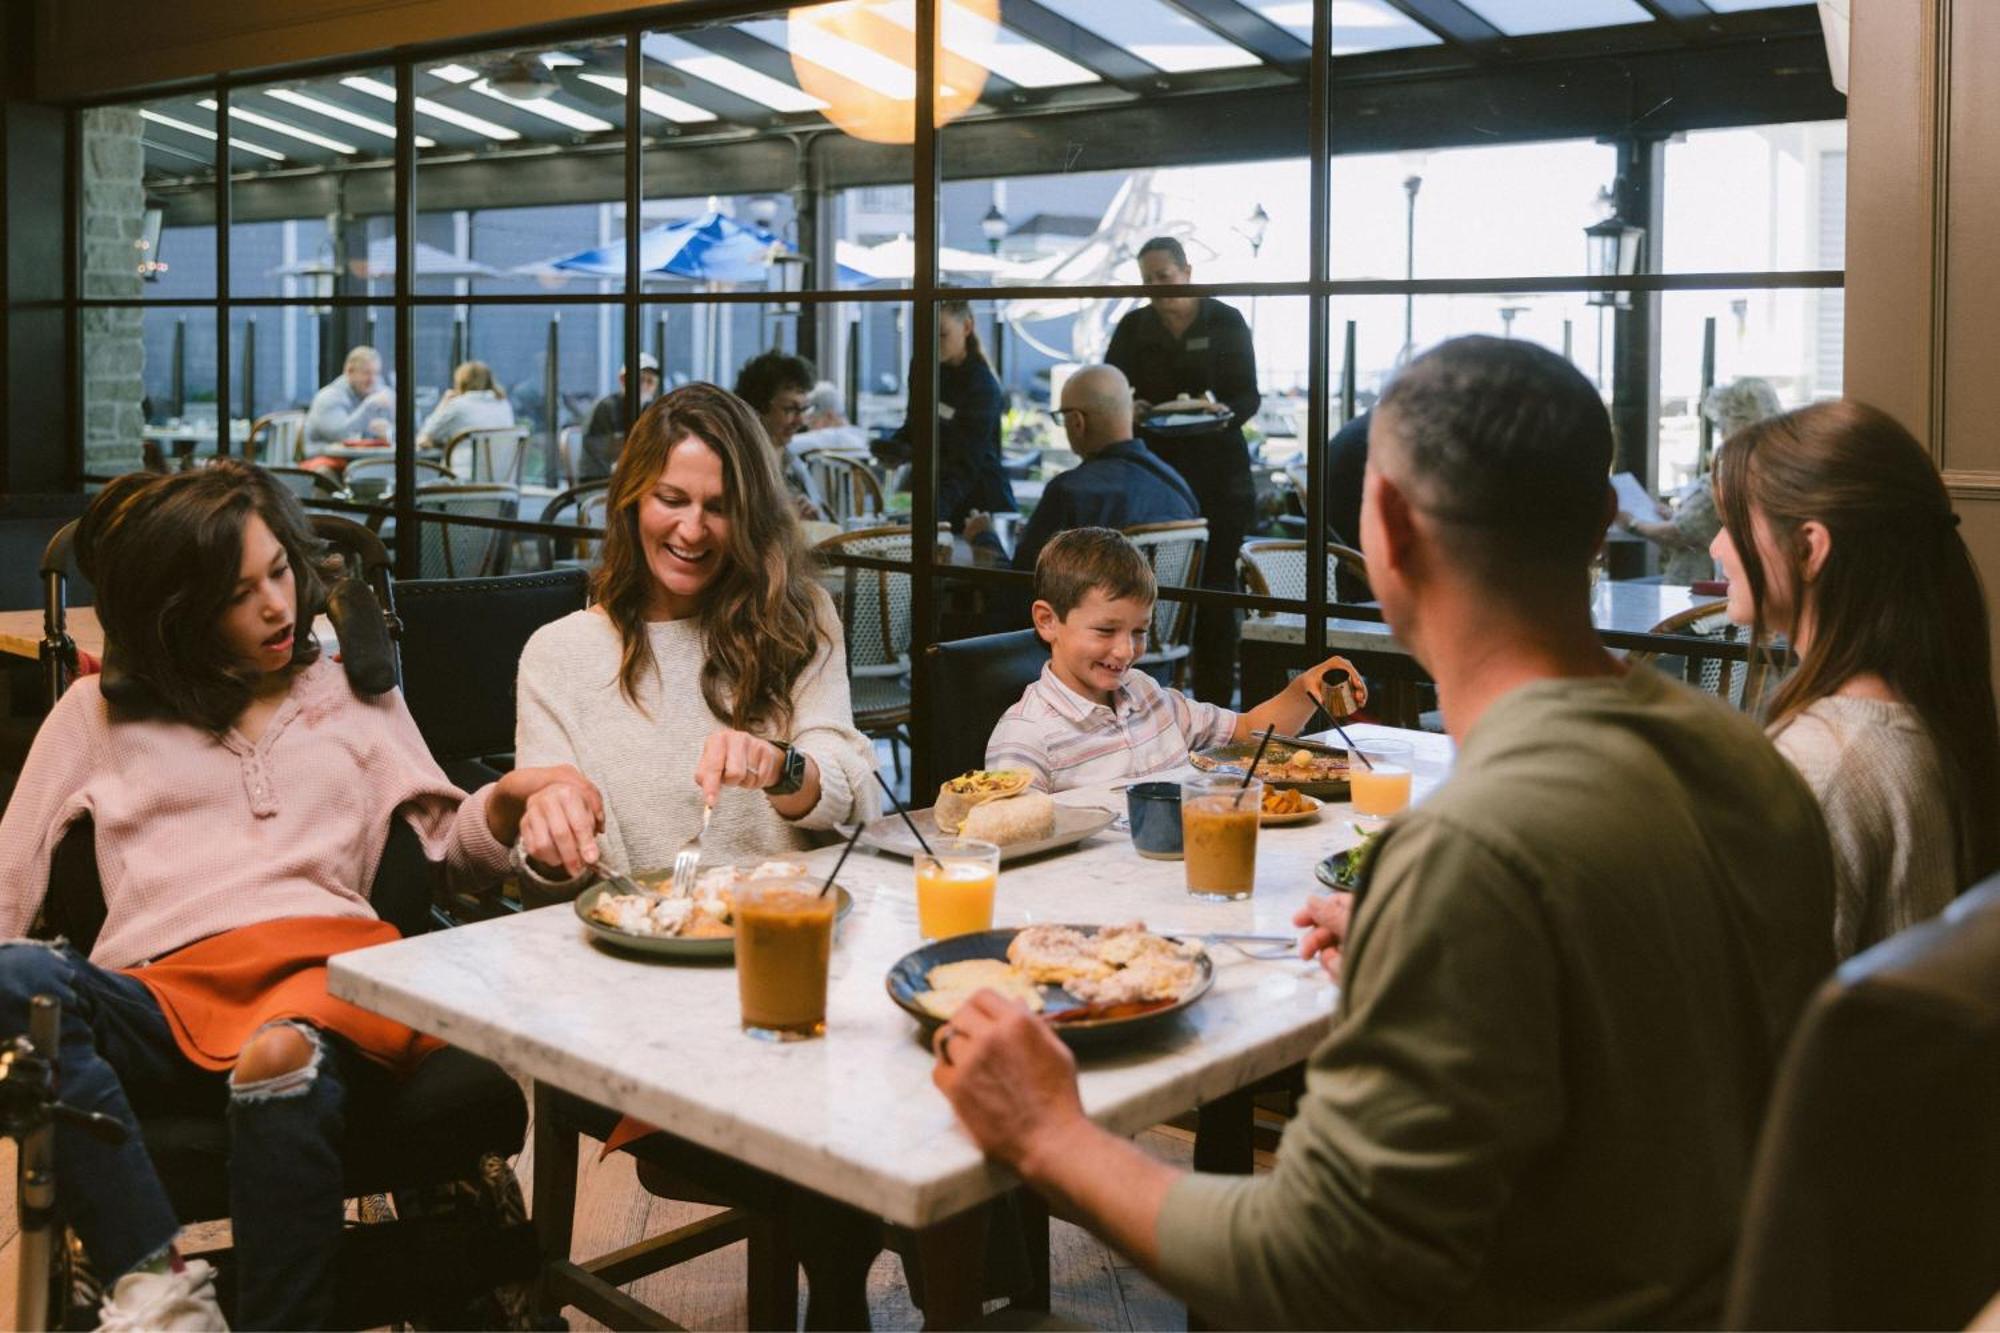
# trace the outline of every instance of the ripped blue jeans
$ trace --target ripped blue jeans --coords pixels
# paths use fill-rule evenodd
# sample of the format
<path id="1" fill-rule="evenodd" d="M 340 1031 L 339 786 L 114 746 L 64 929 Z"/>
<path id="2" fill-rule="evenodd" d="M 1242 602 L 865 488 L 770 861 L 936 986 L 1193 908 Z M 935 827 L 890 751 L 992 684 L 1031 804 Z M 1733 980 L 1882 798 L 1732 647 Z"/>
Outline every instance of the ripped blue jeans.
<path id="1" fill-rule="evenodd" d="M 161 1253 L 172 1241 L 180 1225 L 138 1130 L 137 1113 L 228 1114 L 231 1218 L 238 1269 L 235 1328 L 321 1328 L 330 1316 L 335 1259 L 343 1223 L 342 1159 L 348 1063 L 360 1058 L 336 1039 L 302 1027 L 316 1054 L 305 1069 L 234 1087 L 228 1075 L 200 1069 L 181 1054 L 162 1011 L 147 989 L 130 976 L 97 967 L 65 946 L 13 940 L 0 945 L 0 1041 L 26 1033 L 31 999 L 50 994 L 62 1005 L 58 1076 L 63 1101 L 116 1118 L 132 1131 L 122 1145 L 106 1144 L 83 1129 L 59 1122 L 55 1130 L 58 1207 L 108 1285 L 114 1278 Z"/>

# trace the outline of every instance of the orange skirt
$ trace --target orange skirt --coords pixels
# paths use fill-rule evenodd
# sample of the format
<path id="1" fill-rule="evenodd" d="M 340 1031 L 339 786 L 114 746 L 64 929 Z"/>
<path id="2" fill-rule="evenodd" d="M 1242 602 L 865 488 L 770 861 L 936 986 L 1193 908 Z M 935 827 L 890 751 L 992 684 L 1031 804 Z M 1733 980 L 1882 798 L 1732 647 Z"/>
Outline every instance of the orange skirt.
<path id="1" fill-rule="evenodd" d="M 364 1055 L 404 1075 L 445 1043 L 332 996 L 327 989 L 327 960 L 333 955 L 400 940 L 396 927 L 378 919 L 339 917 L 299 917 L 268 921 L 227 931 L 190 944 L 146 966 L 122 970 L 146 987 L 161 1007 L 182 1054 L 200 1068 L 218 1072 L 233 1069 L 245 1044 L 258 1030 L 272 1023 L 295 1019 L 347 1039 Z"/>

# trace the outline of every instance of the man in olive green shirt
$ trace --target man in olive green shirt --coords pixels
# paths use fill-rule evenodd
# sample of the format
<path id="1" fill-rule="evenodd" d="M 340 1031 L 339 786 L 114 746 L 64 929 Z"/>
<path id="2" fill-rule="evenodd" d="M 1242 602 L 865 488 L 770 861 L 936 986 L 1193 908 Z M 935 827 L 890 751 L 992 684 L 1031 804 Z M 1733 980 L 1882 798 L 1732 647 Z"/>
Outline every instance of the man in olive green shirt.
<path id="1" fill-rule="evenodd" d="M 1371 579 L 1390 625 L 1436 680 L 1447 727 L 1461 745 L 1452 779 L 1387 833 L 1358 907 L 1337 896 L 1302 911 L 1303 953 L 1320 955 L 1344 982 L 1332 1030 L 1308 1064 L 1306 1094 L 1266 1177 L 1181 1174 L 1082 1116 L 1070 1056 L 1039 1021 L 990 992 L 976 997 L 940 1035 L 937 1079 L 975 1140 L 1070 1216 L 1118 1245 L 1209 1318 L 1231 1325 L 1314 1327 L 1679 1327 L 1716 1321 L 1762 1112 L 1784 1041 L 1814 987 L 1831 971 L 1831 869 L 1826 834 L 1812 796 L 1748 718 L 1605 653 L 1591 625 L 1587 564 L 1612 514 L 1609 419 L 1594 389 L 1563 359 L 1527 343 L 1462 338 L 1411 364 L 1375 412 L 1361 526 Z"/>

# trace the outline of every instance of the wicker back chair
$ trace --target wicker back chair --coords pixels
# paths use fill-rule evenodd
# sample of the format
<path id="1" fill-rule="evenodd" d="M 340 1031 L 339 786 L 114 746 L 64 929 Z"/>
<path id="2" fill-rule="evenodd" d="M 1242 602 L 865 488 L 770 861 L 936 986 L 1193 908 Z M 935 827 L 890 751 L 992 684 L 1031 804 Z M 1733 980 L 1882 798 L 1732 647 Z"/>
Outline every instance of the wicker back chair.
<path id="1" fill-rule="evenodd" d="M 883 515 L 886 507 L 881 483 L 869 467 L 850 453 L 831 450 L 809 450 L 800 457 L 804 472 L 813 492 L 811 498 L 824 510 L 829 521 L 845 524 L 857 517 Z"/>
<path id="2" fill-rule="evenodd" d="M 243 456 L 252 461 L 267 465 L 292 465 L 305 459 L 304 442 L 307 413 L 301 410 L 284 410 L 267 414 L 254 421 L 244 445 Z"/>
<path id="3" fill-rule="evenodd" d="M 269 466 L 265 470 L 289 489 L 299 499 L 308 503 L 320 499 L 344 499 L 347 495 L 339 481 L 327 473 L 319 470 L 292 466 Z"/>
<path id="4" fill-rule="evenodd" d="M 349 461 L 343 473 L 349 492 L 357 499 L 382 500 L 393 496 L 397 461 L 392 457 L 371 457 Z M 412 459 L 416 480 L 419 489 L 429 484 L 456 482 L 457 474 L 441 464 L 422 459 Z"/>
<path id="5" fill-rule="evenodd" d="M 843 555 L 860 555 L 908 563 L 912 555 L 912 528 L 905 526 L 886 526 L 845 533 L 827 539 L 815 548 L 838 577 L 855 727 L 868 736 L 889 738 L 899 777 L 901 765 L 900 745 L 909 743 L 907 729 L 911 720 L 910 649 L 913 628 L 912 579 L 908 572 L 842 564 Z"/>
<path id="6" fill-rule="evenodd" d="M 419 524 L 419 577 L 429 579 L 491 576 L 508 572 L 512 534 L 497 529 L 424 521 Z M 514 519 L 519 513 L 519 490 L 511 485 L 488 483 L 434 485 L 420 489 L 415 497 L 415 506 L 421 513 L 494 519 Z"/>
<path id="7" fill-rule="evenodd" d="M 1694 644 L 1687 653 L 1678 655 L 1654 651 L 1632 651 L 1627 661 L 1658 667 L 1706 693 L 1714 694 L 1739 709 L 1756 713 L 1774 683 L 1771 653 L 1753 649 L 1747 662 L 1703 655 Z M 1749 630 L 1727 619 L 1725 600 L 1699 604 L 1659 622 L 1649 632 L 1656 635 L 1673 635 L 1719 643 L 1748 643 Z"/>
<path id="8" fill-rule="evenodd" d="M 593 529 L 601 534 L 606 527 L 610 485 L 609 478 L 582 482 L 554 497 L 543 512 L 541 521 L 553 524 L 568 523 Z M 597 562 L 601 541 L 588 538 L 573 538 L 539 535 L 534 538 L 539 554 L 539 568 L 548 569 L 567 567 L 589 568 Z"/>
<path id="9" fill-rule="evenodd" d="M 1262 539 L 1244 542 L 1239 555 L 1239 573 L 1248 594 L 1303 601 L 1307 595 L 1307 544 L 1304 540 Z M 1368 593 L 1366 560 L 1358 550 L 1331 542 L 1327 546 L 1327 588 L 1339 596 L 1344 579 L 1350 592 Z"/>
<path id="10" fill-rule="evenodd" d="M 1169 666 L 1175 686 L 1182 686 L 1188 671 L 1191 648 L 1189 640 L 1194 613 L 1193 604 L 1170 596 L 1165 590 L 1174 587 L 1198 587 L 1208 539 L 1207 520 L 1198 519 L 1131 526 L 1121 531 L 1145 555 L 1162 592 L 1155 602 L 1150 647 L 1135 663 L 1140 669 Z"/>
<path id="11" fill-rule="evenodd" d="M 525 426 L 516 426 L 465 430 L 452 437 L 443 447 L 442 463 L 456 473 L 472 481 L 519 485 L 530 432 Z"/>

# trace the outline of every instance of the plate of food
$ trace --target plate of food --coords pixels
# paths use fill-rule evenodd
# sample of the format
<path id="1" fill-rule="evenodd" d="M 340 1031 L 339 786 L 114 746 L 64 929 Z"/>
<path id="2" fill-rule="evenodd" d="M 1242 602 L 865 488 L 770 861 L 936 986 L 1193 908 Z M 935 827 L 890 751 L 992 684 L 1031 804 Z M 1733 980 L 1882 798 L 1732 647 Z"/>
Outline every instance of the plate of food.
<path id="1" fill-rule="evenodd" d="M 1270 785 L 1265 788 L 1262 800 L 1260 824 L 1266 827 L 1302 824 L 1316 820 L 1324 803 L 1296 787 L 1283 787 Z"/>
<path id="2" fill-rule="evenodd" d="M 1292 789 L 1322 800 L 1346 798 L 1349 793 L 1347 752 L 1336 747 L 1285 737 L 1273 737 L 1255 774 L 1268 787 Z M 1261 739 L 1253 739 L 1190 753 L 1189 762 L 1203 772 L 1231 772 L 1241 774 L 1255 755 Z"/>
<path id="3" fill-rule="evenodd" d="M 1117 813 L 1100 807 L 1060 805 L 1030 785 L 1030 774 L 1020 770 L 972 770 L 942 784 L 934 808 L 910 812 L 910 820 L 927 841 L 935 836 L 961 836 L 990 842 L 1000 848 L 1000 860 L 1005 862 L 1071 846 L 1110 826 Z M 913 859 L 922 849 L 901 816 L 892 814 L 871 823 L 863 831 L 862 842 L 890 854 Z"/>
<path id="4" fill-rule="evenodd" d="M 1200 942 L 1153 934 L 1138 922 L 1111 926 L 1047 925 L 991 930 L 939 940 L 907 954 L 892 967 L 885 981 L 890 997 L 930 1034 L 976 991 L 987 987 L 1024 1003 L 1047 1019 L 1058 1035 L 1073 1046 L 1123 1038 L 1147 1031 L 1198 1001 L 1213 985 L 1214 965 Z"/>
<path id="5" fill-rule="evenodd" d="M 574 911 L 593 937 L 619 950 L 680 959 L 728 959 L 734 957 L 734 891 L 737 885 L 761 878 L 809 876 L 808 867 L 799 862 L 769 861 L 750 865 L 713 867 L 699 871 L 693 893 L 682 897 L 672 891 L 672 870 L 646 871 L 630 877 L 658 896 L 621 893 L 607 881 L 594 884 L 574 899 Z M 837 884 L 836 928 L 852 909 L 853 898 L 846 888 Z"/>
<path id="6" fill-rule="evenodd" d="M 1355 892 L 1369 862 L 1375 852 L 1380 832 L 1366 834 L 1352 847 L 1324 858 L 1315 866 L 1315 874 L 1321 883 L 1332 889 L 1342 892 Z"/>

